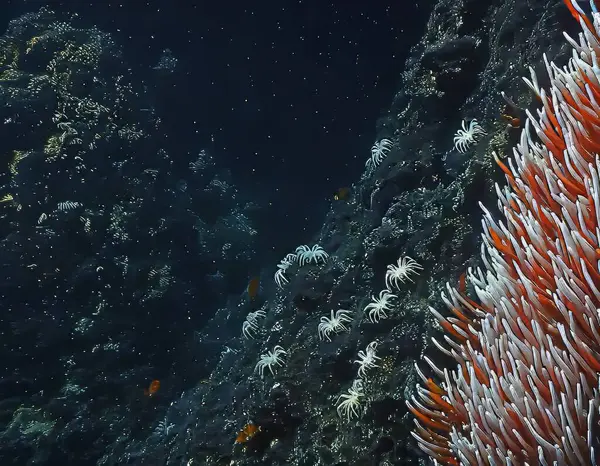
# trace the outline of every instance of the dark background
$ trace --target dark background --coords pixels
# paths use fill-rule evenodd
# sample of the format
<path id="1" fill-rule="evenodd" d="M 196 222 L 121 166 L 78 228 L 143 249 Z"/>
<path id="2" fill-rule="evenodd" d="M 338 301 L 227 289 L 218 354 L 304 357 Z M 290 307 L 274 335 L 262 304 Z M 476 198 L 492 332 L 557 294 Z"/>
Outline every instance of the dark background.
<path id="1" fill-rule="evenodd" d="M 431 8 L 428 2 L 295 0 L 225 1 L 171 0 L 70 0 L 66 1 L 8 0 L 0 8 L 0 29 L 4 30 L 9 19 L 46 5 L 57 11 L 78 12 L 83 27 L 95 26 L 110 33 L 124 49 L 126 61 L 139 72 L 139 77 L 157 90 L 157 107 L 172 143 L 171 154 L 209 149 L 221 163 L 232 171 L 234 183 L 250 197 L 269 207 L 267 212 L 270 228 L 260 232 L 263 236 L 280 235 L 279 226 L 285 224 L 285 237 L 279 247 L 286 250 L 308 241 L 320 225 L 330 199 L 338 188 L 351 185 L 360 175 L 375 137 L 375 122 L 387 109 L 398 86 L 408 51 L 420 37 Z M 151 77 L 151 70 L 167 47 L 179 61 L 175 72 L 158 84 Z"/>

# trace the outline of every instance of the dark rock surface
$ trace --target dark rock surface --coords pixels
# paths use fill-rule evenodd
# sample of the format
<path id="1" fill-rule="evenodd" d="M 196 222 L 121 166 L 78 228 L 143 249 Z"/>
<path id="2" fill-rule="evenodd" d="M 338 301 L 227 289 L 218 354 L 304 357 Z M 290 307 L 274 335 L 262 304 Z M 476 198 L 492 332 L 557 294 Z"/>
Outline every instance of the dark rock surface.
<path id="1" fill-rule="evenodd" d="M 351 187 L 349 199 L 333 202 L 322 229 L 312 240 L 330 255 L 326 265 L 291 265 L 285 275 L 290 281 L 279 291 L 273 282 L 274 263 L 257 297 L 217 302 L 219 309 L 203 330 L 190 337 L 190 329 L 201 328 L 177 311 L 207 305 L 199 293 L 228 286 L 217 272 L 242 269 L 252 247 L 251 208 L 235 196 L 220 196 L 218 189 L 233 190 L 208 164 L 189 170 L 190 159 L 180 168 L 160 148 L 151 127 L 160 124 L 145 109 L 144 93 L 129 82 L 115 45 L 99 31 L 62 30 L 43 13 L 13 22 L 5 38 L 0 83 L 0 120 L 18 117 L 18 124 L 0 126 L 0 141 L 27 156 L 17 161 L 18 172 L 3 176 L 3 192 L 13 196 L 2 209 L 3 339 L 0 357 L 12 377 L 3 378 L 0 417 L 1 464 L 202 465 L 395 465 L 428 464 L 410 436 L 412 420 L 404 404 L 417 383 L 414 365 L 426 352 L 442 367 L 445 363 L 429 342 L 438 332 L 427 306 L 446 312 L 440 296 L 448 281 L 454 287 L 467 267 L 479 265 L 480 202 L 494 209 L 494 183 L 504 179 L 491 154 L 508 155 L 519 134 L 502 114 L 524 121 L 524 111 L 537 105 L 520 76 L 529 76 L 528 66 L 542 71 L 542 52 L 561 65 L 567 57 L 561 32 L 577 30 L 561 0 L 439 0 L 435 5 L 423 39 L 414 47 L 389 110 L 377 123 L 377 141 L 387 137 L 394 145 L 386 158 Z M 384 288 L 386 266 L 408 255 L 424 266 L 421 274 L 402 286 L 388 319 L 371 324 L 362 309 Z M 368 371 L 358 417 L 348 421 L 336 413 L 336 402 L 357 377 L 357 352 L 377 340 L 378 367 Z M 56 62 L 53 74 L 46 73 L 56 50 L 62 46 L 67 54 L 86 49 L 113 80 L 96 82 L 94 74 L 75 65 Z M 320 341 L 316 330 L 321 318 L 340 308 L 352 311 L 353 321 L 329 342 Z M 477 120 L 488 134 L 463 154 L 454 149 L 453 138 L 463 121 Z M 260 356 L 278 345 L 285 349 L 284 364 L 262 378 L 254 370 Z M 243 339 L 240 331 L 246 314 L 263 310 L 254 339 Z M 156 397 L 143 397 L 139 377 L 165 379 Z M 234 444 L 238 432 L 249 422 L 261 429 L 245 443 Z M 90 96 L 89 87 L 98 88 L 97 106 L 88 106 L 78 90 Z M 62 138 L 56 124 L 69 122 L 76 132 Z M 206 256 L 217 251 L 219 270 L 211 270 Z M 117 152 L 131 154 L 121 166 L 110 157 Z M 213 203 L 231 202 L 204 213 L 207 198 Z M 21 292 L 39 285 L 39 293 L 26 299 Z M 89 191 L 92 186 L 97 198 L 81 201 Z M 84 218 L 91 220 L 92 235 L 86 234 Z M 82 203 L 73 207 L 56 205 L 67 200 Z M 164 316 L 165 308 L 173 310 L 166 327 Z M 87 118 L 76 118 L 80 102 Z M 33 346 L 20 345 L 25 338 L 38 342 Z M 202 273 L 190 276 L 190 265 Z M 67 115 L 49 124 L 57 113 Z M 209 276 L 220 284 L 206 285 Z M 206 177 L 204 183 L 186 177 Z M 42 212 L 49 218 L 37 224 Z"/>
<path id="2" fill-rule="evenodd" d="M 232 460 L 231 464 L 368 465 L 428 464 L 410 437 L 412 419 L 403 401 L 415 391 L 414 363 L 427 353 L 442 367 L 446 362 L 429 342 L 439 331 L 427 309 L 429 305 L 445 313 L 441 295 L 447 283 L 456 286 L 467 267 L 479 265 L 481 202 L 494 210 L 494 183 L 504 183 L 504 176 L 493 160 L 494 151 L 504 158 L 518 140 L 526 111 L 538 105 L 520 77 L 529 75 L 530 65 L 543 77 L 542 53 L 563 64 L 567 58 L 561 31 L 577 30 L 562 1 L 508 1 L 440 1 L 435 5 L 423 39 L 413 49 L 388 113 L 377 122 L 378 138 L 392 139 L 394 148 L 373 172 L 366 171 L 361 180 L 352 186 L 350 200 L 334 203 L 315 241 L 331 255 L 327 265 L 289 268 L 290 283 L 262 306 L 268 316 L 261 322 L 262 334 L 236 347 L 237 353 L 214 370 L 207 393 L 199 396 L 206 408 L 197 411 L 199 420 L 219 412 L 214 422 L 196 431 L 197 443 L 190 455 L 206 465 Z M 389 319 L 374 324 L 367 322 L 363 310 L 370 298 L 384 288 L 385 267 L 403 256 L 413 257 L 425 268 L 419 276 L 402 288 Z M 356 376 L 357 352 L 376 339 L 381 367 L 371 370 L 364 382 L 365 400 L 360 409 L 360 418 L 347 422 L 335 413 L 336 398 L 347 390 Z M 320 342 L 316 333 L 320 317 L 329 315 L 331 310 L 348 309 L 354 312 L 350 332 L 337 334 L 331 343 Z M 260 354 L 278 344 L 289 350 L 285 367 L 262 380 L 252 372 Z M 488 134 L 463 154 L 454 149 L 453 138 L 463 121 L 477 120 Z M 244 447 L 230 445 L 214 432 L 227 432 L 230 439 L 249 420 L 264 428 Z M 226 416 L 214 409 L 213 390 L 219 392 L 218 399 L 230 408 Z M 221 392 L 224 381 L 237 384 L 239 393 Z"/>
<path id="3" fill-rule="evenodd" d="M 77 27 L 77 18 L 60 18 L 44 9 L 11 21 L 0 41 L 0 137 L 2 143 L 0 183 L 1 306 L 0 464 L 95 464 L 110 446 L 125 436 L 144 438 L 167 404 L 166 400 L 210 373 L 213 362 L 203 357 L 194 330 L 205 326 L 207 318 L 195 310 L 227 304 L 220 297 L 245 286 L 254 254 L 255 231 L 251 222 L 256 208 L 238 194 L 227 172 L 218 168 L 208 151 L 171 156 L 165 148 L 170 146 L 144 86 L 134 80 L 120 50 L 107 33 Z M 160 400 L 143 396 L 152 379 L 164 379 Z"/>

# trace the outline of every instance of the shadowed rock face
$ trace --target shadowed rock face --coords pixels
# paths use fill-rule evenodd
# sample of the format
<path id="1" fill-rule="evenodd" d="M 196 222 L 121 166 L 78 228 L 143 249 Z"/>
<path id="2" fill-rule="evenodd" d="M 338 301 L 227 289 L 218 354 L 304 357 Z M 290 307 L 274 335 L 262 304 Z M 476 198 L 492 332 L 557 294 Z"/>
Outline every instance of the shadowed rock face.
<path id="1" fill-rule="evenodd" d="M 429 351 L 429 338 L 437 332 L 426 309 L 429 305 L 443 311 L 440 295 L 447 280 L 454 285 L 469 265 L 478 265 L 481 212 L 477 206 L 480 201 L 493 209 L 495 202 L 493 191 L 494 182 L 503 182 L 503 175 L 493 162 L 492 151 L 507 155 L 520 132 L 507 126 L 508 118 L 523 118 L 525 108 L 535 108 L 535 101 L 521 80 L 530 65 L 537 67 L 544 50 L 559 61 L 565 58 L 561 35 L 567 13 L 563 6 L 536 2 L 523 6 L 521 2 L 441 2 L 436 3 L 422 41 L 415 45 L 388 113 L 377 122 L 377 139 L 391 138 L 395 145 L 376 169 L 365 173 L 354 187 L 349 202 L 334 203 L 316 240 L 331 256 L 326 266 L 290 269 L 290 283 L 284 287 L 278 300 L 268 300 L 267 331 L 258 346 L 269 347 L 277 343 L 289 349 L 293 360 L 274 378 L 280 394 L 303 422 L 276 442 L 278 452 L 286 448 L 296 464 L 310 464 L 318 459 L 324 464 L 416 464 L 423 458 L 408 434 L 412 423 L 403 402 L 415 389 L 413 362 Z M 398 299 L 390 318 L 373 325 L 364 322 L 363 308 L 384 286 L 386 267 L 407 254 L 425 267 L 421 274 L 397 292 Z M 366 399 L 360 419 L 349 424 L 334 416 L 335 398 L 349 387 L 356 376 L 356 352 L 377 339 L 378 353 L 384 360 L 365 382 Z M 316 323 L 333 309 L 350 309 L 355 313 L 351 331 L 334 336 L 332 343 L 322 344 L 316 340 Z M 476 119 L 488 134 L 463 155 L 454 149 L 452 140 L 463 120 Z M 272 404 L 270 386 L 254 386 L 250 403 L 258 408 Z M 247 459 L 244 452 L 235 452 L 232 457 L 257 464 L 270 458 L 268 448 L 259 459 Z M 386 439 L 392 439 L 394 448 L 368 450 Z M 221 378 L 235 377 L 236 369 L 223 370 Z M 433 350 L 431 354 L 442 367 L 447 363 Z M 299 451 L 299 441 L 307 455 L 293 454 Z M 501 90 L 509 97 L 511 104 L 501 97 Z M 245 373 L 253 386 L 249 368 Z M 291 383 L 304 389 L 291 390 Z"/>
<path id="2" fill-rule="evenodd" d="M 0 358 L 4 361 L 0 384 L 0 449 L 3 464 L 22 464 L 34 456 L 39 464 L 65 463 L 94 464 L 124 431 L 152 432 L 170 398 L 186 384 L 206 378 L 219 355 L 197 358 L 200 343 L 193 331 L 204 326 L 230 290 L 245 287 L 256 240 L 252 217 L 257 208 L 238 195 L 227 171 L 217 167 L 209 152 L 172 155 L 147 89 L 135 78 L 110 34 L 80 26 L 75 17 L 58 16 L 46 9 L 12 20 L 0 41 L 0 133 L 3 169 L 0 175 L 0 241 L 2 245 L 2 344 Z M 170 378 L 155 397 L 146 397 L 143 390 L 155 378 Z"/>
<path id="3" fill-rule="evenodd" d="M 133 81 L 117 47 L 106 33 L 69 26 L 45 10 L 13 21 L 3 39 L 0 66 L 0 122 L 19 117 L 17 124 L 0 125 L 5 163 L 12 168 L 1 176 L 1 210 L 3 323 L 6 335 L 0 353 L 10 375 L 0 380 L 3 464 L 22 464 L 21 459 L 37 455 L 43 464 L 77 458 L 73 464 L 338 465 L 415 465 L 424 459 L 409 434 L 413 424 L 403 401 L 415 391 L 414 362 L 430 350 L 429 340 L 437 331 L 426 308 L 444 309 L 440 296 L 447 280 L 454 285 L 468 265 L 478 265 L 480 222 L 479 200 L 493 209 L 493 185 L 504 178 L 493 162 L 491 151 L 507 154 L 518 133 L 508 128 L 502 113 L 518 116 L 535 105 L 520 77 L 539 64 L 544 51 L 561 63 L 561 29 L 569 28 L 565 8 L 545 1 L 436 1 L 423 38 L 413 48 L 387 112 L 377 121 L 377 139 L 390 138 L 394 145 L 383 162 L 355 183 L 347 200 L 334 203 L 311 244 L 320 244 L 330 256 L 326 264 L 292 266 L 286 274 L 290 281 L 279 292 L 271 281 L 276 266 L 272 263 L 257 299 L 220 300 L 221 290 L 242 289 L 253 255 L 252 206 L 242 199 L 206 153 L 174 161 L 160 136 L 160 127 L 142 87 Z M 425 270 L 401 287 L 390 316 L 376 324 L 366 323 L 363 309 L 384 287 L 386 267 L 402 256 L 412 256 Z M 348 423 L 337 416 L 336 400 L 355 380 L 357 352 L 377 340 L 378 367 L 368 371 L 359 418 Z M 340 308 L 354 312 L 349 332 L 335 335 L 329 344 L 317 340 L 318 319 Z M 452 140 L 463 119 L 476 119 L 489 134 L 463 154 L 454 149 Z M 286 349 L 285 365 L 262 381 L 253 371 L 260 355 L 277 344 Z M 241 340 L 241 326 L 247 313 L 260 309 L 267 313 L 254 340 Z M 261 428 L 245 445 L 232 445 L 237 433 L 250 421 Z M 156 396 L 145 397 L 142 389 L 154 378 L 168 379 Z M 219 308 L 213 316 L 201 315 L 204 308 Z M 514 104 L 509 106 L 499 94 L 503 90 Z"/>

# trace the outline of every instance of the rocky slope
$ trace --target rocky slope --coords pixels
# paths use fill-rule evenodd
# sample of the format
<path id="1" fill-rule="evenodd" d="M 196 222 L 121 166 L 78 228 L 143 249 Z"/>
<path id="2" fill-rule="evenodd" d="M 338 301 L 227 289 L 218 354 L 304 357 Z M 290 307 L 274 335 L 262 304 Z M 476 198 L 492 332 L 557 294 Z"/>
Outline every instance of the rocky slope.
<path id="1" fill-rule="evenodd" d="M 387 113 L 378 120 L 376 142 L 387 138 L 393 145 L 381 163 L 353 184 L 344 199 L 333 202 L 324 224 L 309 246 L 319 243 L 330 256 L 326 263 L 300 265 L 296 260 L 284 271 L 288 282 L 279 290 L 272 281 L 275 265 L 268 271 L 268 283 L 256 297 L 220 303 L 220 310 L 189 346 L 177 347 L 190 358 L 206 358 L 205 375 L 192 389 L 171 388 L 152 400 L 125 394 L 140 373 L 151 376 L 136 359 L 134 373 L 117 374 L 118 364 L 105 366 L 109 349 L 119 361 L 141 350 L 125 343 L 150 341 L 171 346 L 186 317 L 173 315 L 173 326 L 160 333 L 130 334 L 127 313 L 94 319 L 94 302 L 100 309 L 103 298 L 115 304 L 124 293 L 129 303 L 142 301 L 138 279 L 148 281 L 151 301 L 174 274 L 190 252 L 175 248 L 175 256 L 156 254 L 157 265 L 141 261 L 148 251 L 137 250 L 136 273 L 127 274 L 127 264 L 113 264 L 113 248 L 120 250 L 127 232 L 125 211 L 143 220 L 143 205 L 124 198 L 118 212 L 87 204 L 51 214 L 50 222 L 71 222 L 73 235 L 85 237 L 85 218 L 105 226 L 98 242 L 111 248 L 106 261 L 97 259 L 70 281 L 73 295 L 58 300 L 71 310 L 76 296 L 86 303 L 76 314 L 64 317 L 84 334 L 88 320 L 99 321 L 105 330 L 92 339 L 74 338 L 72 345 L 102 351 L 102 369 L 92 378 L 90 360 L 71 360 L 75 350 L 60 348 L 61 364 L 75 368 L 41 396 L 24 408 L 17 389 L 24 384 L 16 366 L 12 403 L 3 402 L 4 438 L 13 448 L 3 456 L 4 464 L 25 464 L 11 459 L 29 457 L 38 462 L 85 458 L 89 464 L 187 465 L 395 465 L 428 464 L 410 436 L 412 420 L 404 404 L 416 388 L 414 364 L 427 354 L 440 365 L 446 364 L 429 342 L 438 331 L 428 311 L 429 305 L 445 313 L 441 295 L 447 281 L 456 286 L 467 267 L 479 264 L 480 201 L 493 209 L 494 182 L 504 182 L 491 153 L 507 156 L 518 137 L 525 110 L 537 107 L 521 77 L 543 66 L 543 52 L 561 64 L 566 60 L 561 31 L 577 30 L 560 0 L 440 0 L 435 4 L 423 38 L 413 49 Z M 363 308 L 385 287 L 386 267 L 405 255 L 414 258 L 424 269 L 400 287 L 387 318 L 371 324 Z M 377 341 L 377 367 L 366 370 L 357 415 L 349 420 L 337 413 L 338 398 L 356 381 L 358 352 Z M 35 233 L 40 212 L 31 213 L 27 224 L 18 216 L 40 201 L 24 201 L 38 181 L 36 177 L 14 187 L 28 187 L 20 192 L 10 191 L 12 210 L 4 218 Z M 120 167 L 128 176 L 124 192 L 151 190 L 154 174 L 145 172 L 170 162 L 157 151 L 151 163 Z M 351 310 L 352 321 L 329 341 L 320 341 L 317 328 L 322 318 L 339 309 Z M 475 119 L 487 134 L 462 154 L 454 148 L 453 137 L 463 122 Z M 159 233 L 187 210 L 176 208 L 210 194 L 221 185 L 207 182 L 207 192 L 186 194 L 186 202 L 161 198 L 171 209 L 163 222 L 150 226 Z M 261 356 L 278 345 L 284 348 L 283 364 L 261 378 L 254 369 Z M 94 300 L 77 293 L 77 283 L 96 280 L 99 266 L 111 287 Z M 9 231 L 3 231 L 5 254 L 21 255 L 26 237 L 31 245 L 42 241 Z M 49 133 L 36 145 L 59 155 L 61 143 L 73 136 Z M 188 233 L 200 227 L 208 241 L 219 242 L 206 225 L 208 217 L 199 223 L 182 222 Z M 242 338 L 242 325 L 248 314 L 257 312 L 254 338 Z M 181 185 L 166 178 L 160 195 L 183 196 Z M 139 129 L 133 128 L 122 134 L 116 129 L 101 142 L 133 138 Z M 39 79 L 41 94 L 64 84 Z M 109 131 L 114 122 L 98 108 L 94 113 Z M 149 307 L 150 319 L 171 302 L 162 300 Z M 240 237 L 233 234 L 232 244 L 243 249 L 252 235 Z M 70 446 L 85 438 L 90 449 L 74 453 Z M 56 289 L 59 265 L 45 272 Z M 12 326 L 25 322 L 16 315 L 23 307 L 11 307 Z M 38 54 L 36 32 L 21 42 L 31 41 L 31 53 Z M 192 289 L 181 269 L 178 290 Z M 100 335 L 125 335 L 114 346 Z M 81 130 L 60 116 L 63 131 Z M 15 269 L 5 270 L 4 283 L 14 281 Z M 200 298 L 182 293 L 191 304 L 201 305 Z M 38 101 L 32 97 L 21 101 L 25 110 Z M 235 230 L 228 221 L 223 220 L 224 233 Z M 106 397 L 107 384 L 120 398 Z M 18 174 L 29 173 L 22 162 L 18 161 Z M 65 344 L 65 335 L 45 344 Z M 94 131 L 81 144 L 94 144 Z M 22 74 L 7 79 L 28 82 Z M 32 151 L 24 161 L 43 156 Z M 18 330 L 40 332 L 36 325 Z M 235 438 L 246 427 L 248 435 Z M 37 263 L 33 255 L 24 264 Z M 17 272 L 26 276 L 27 266 Z"/>

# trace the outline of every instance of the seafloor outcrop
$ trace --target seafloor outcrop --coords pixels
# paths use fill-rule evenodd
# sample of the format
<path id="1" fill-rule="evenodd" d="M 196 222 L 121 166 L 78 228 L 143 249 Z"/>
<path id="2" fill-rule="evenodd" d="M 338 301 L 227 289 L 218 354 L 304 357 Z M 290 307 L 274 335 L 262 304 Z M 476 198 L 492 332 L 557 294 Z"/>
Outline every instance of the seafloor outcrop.
<path id="1" fill-rule="evenodd" d="M 403 403 L 415 390 L 414 362 L 426 353 L 444 366 L 439 353 L 430 347 L 430 337 L 438 332 L 426 308 L 446 309 L 439 297 L 447 281 L 457 285 L 468 266 L 478 265 L 481 221 L 480 201 L 494 209 L 494 182 L 503 182 L 503 175 L 494 162 L 492 152 L 507 156 L 520 133 L 526 111 L 538 105 L 520 77 L 529 75 L 528 66 L 539 69 L 544 51 L 559 63 L 567 59 L 561 32 L 577 29 L 561 2 L 513 1 L 439 1 L 435 6 L 423 38 L 413 49 L 389 112 L 377 122 L 377 141 L 388 138 L 394 145 L 382 162 L 353 185 L 349 199 L 334 202 L 322 228 L 313 240 L 331 255 L 326 265 L 288 266 L 284 275 L 291 281 L 269 297 L 260 309 L 266 313 L 256 339 L 233 343 L 222 352 L 222 361 L 195 395 L 194 410 L 193 440 L 184 446 L 173 431 L 160 443 L 141 442 L 131 450 L 139 454 L 146 447 L 168 459 L 178 455 L 202 464 L 396 465 L 427 464 L 410 436 L 412 420 Z M 402 256 L 411 256 L 424 267 L 419 276 L 403 286 L 388 318 L 377 323 L 369 323 L 363 310 L 371 298 L 384 288 L 386 267 Z M 363 382 L 364 397 L 360 399 L 359 416 L 348 421 L 336 413 L 336 401 L 356 380 L 358 352 L 377 340 L 378 367 L 370 370 Z M 336 334 L 329 343 L 318 340 L 317 328 L 320 318 L 339 308 L 354 312 L 349 331 Z M 475 119 L 488 134 L 462 154 L 454 148 L 453 137 L 463 122 Z M 277 345 L 287 350 L 285 365 L 262 379 L 253 371 L 259 356 Z M 252 437 L 235 446 L 227 443 L 247 424 L 261 428 Z M 224 318 L 219 312 L 212 326 Z"/>
<path id="2" fill-rule="evenodd" d="M 426 463 L 409 434 L 412 423 L 403 402 L 414 391 L 415 377 L 413 363 L 426 353 L 444 365 L 438 351 L 430 351 L 429 337 L 438 332 L 427 311 L 429 305 L 444 311 L 440 296 L 447 280 L 456 285 L 468 266 L 478 264 L 481 221 L 480 201 L 494 209 L 493 186 L 504 177 L 493 161 L 493 150 L 502 156 L 509 154 L 524 120 L 525 109 L 537 106 L 521 76 L 529 76 L 528 66 L 539 69 L 543 51 L 560 62 L 566 60 L 561 31 L 575 29 L 562 2 L 474 1 L 437 1 L 422 41 L 414 47 L 388 114 L 377 121 L 377 140 L 388 138 L 394 146 L 376 170 L 367 172 L 352 188 L 349 200 L 334 203 L 323 227 L 314 240 L 331 255 L 327 265 L 287 268 L 288 284 L 262 307 L 268 315 L 261 323 L 262 334 L 227 353 L 209 380 L 198 419 L 213 419 L 197 432 L 191 456 L 203 464 L 250 464 L 397 465 Z M 362 309 L 383 288 L 386 266 L 408 255 L 425 267 L 417 279 L 403 287 L 388 319 L 371 324 Z M 336 414 L 336 400 L 355 380 L 357 354 L 373 341 L 378 341 L 379 367 L 368 371 L 358 417 L 348 422 Z M 317 328 L 321 316 L 328 316 L 331 310 L 348 309 L 355 313 L 349 333 L 340 332 L 329 342 L 318 341 Z M 259 355 L 279 344 L 289 352 L 285 366 L 262 380 L 252 371 Z M 463 154 L 455 149 L 452 139 L 464 120 L 476 119 L 488 134 Z M 231 437 L 249 421 L 262 428 L 247 443 L 231 447 L 221 441 L 222 432 L 230 432 Z M 215 398 L 222 404 L 214 410 Z"/>
<path id="3" fill-rule="evenodd" d="M 227 172 L 217 166 L 210 151 L 200 150 L 191 154 L 173 152 L 146 89 L 125 62 L 120 50 L 109 35 L 95 29 L 79 29 L 76 18 L 59 17 L 44 9 L 13 20 L 0 40 L 0 165 L 0 220 L 2 328 L 0 390 L 0 462 L 4 464 L 94 464 L 123 436 L 145 437 L 162 409 L 156 398 L 143 394 L 153 379 L 163 380 L 161 389 L 162 403 L 208 374 L 215 362 L 210 355 L 193 358 L 204 350 L 194 331 L 207 323 L 205 309 L 227 304 L 222 297 L 245 286 L 254 254 L 255 234 L 252 217 L 257 208 L 239 195 Z"/>
<path id="4" fill-rule="evenodd" d="M 187 214 L 197 196 L 218 196 L 213 192 L 194 193 L 156 141 L 149 141 L 156 121 L 153 115 L 129 114 L 131 108 L 145 108 L 144 98 L 119 71 L 122 65 L 109 38 L 97 31 L 70 31 L 64 23 L 39 25 L 46 12 L 12 22 L 5 41 L 0 88 L 2 120 L 18 117 L 17 132 L 5 124 L 0 137 L 10 148 L 15 172 L 5 176 L 6 199 L 1 229 L 6 268 L 2 268 L 7 321 L 15 335 L 3 346 L 15 376 L 2 381 L 2 439 L 11 446 L 0 453 L 5 465 L 14 457 L 30 458 L 30 462 L 72 458 L 104 465 L 383 465 L 427 464 L 410 435 L 412 421 L 404 402 L 415 391 L 414 363 L 427 353 L 444 365 L 428 341 L 438 330 L 426 308 L 444 309 L 440 295 L 447 281 L 456 284 L 467 267 L 478 263 L 480 220 L 479 200 L 493 209 L 493 185 L 504 177 L 493 161 L 492 153 L 509 154 L 526 109 L 537 106 L 521 78 L 542 65 L 542 52 L 564 62 L 562 30 L 577 30 L 561 2 L 505 0 L 439 0 L 435 5 L 422 40 L 414 47 L 388 113 L 377 122 L 377 141 L 388 139 L 394 144 L 384 160 L 353 185 L 347 198 L 334 202 L 315 240 L 330 256 L 325 264 L 289 265 L 282 289 L 267 285 L 257 299 L 229 299 L 197 335 L 197 348 L 174 345 L 181 320 L 175 315 L 169 328 L 132 328 L 141 320 L 155 318 L 178 298 L 190 307 L 203 305 L 178 263 L 192 263 L 200 252 L 215 253 L 220 235 L 193 233 L 198 226 L 217 222 L 208 216 L 194 221 Z M 386 267 L 405 255 L 416 259 L 424 269 L 402 286 L 387 319 L 369 323 L 363 309 L 384 287 Z M 364 379 L 357 417 L 348 420 L 336 412 L 337 400 L 356 380 L 358 353 L 376 340 L 379 359 Z M 319 340 L 317 328 L 321 318 L 340 308 L 353 312 L 348 331 L 332 335 L 331 342 Z M 452 139 L 464 120 L 476 119 L 487 134 L 463 154 L 455 149 Z M 140 376 L 150 378 L 169 365 L 169 389 L 151 399 L 133 391 Z M 253 370 L 260 357 L 278 345 L 285 349 L 284 364 L 261 377 Z M 192 380 L 179 372 L 201 351 L 203 356 L 218 352 L 204 376 Z M 183 231 L 190 235 L 186 254 L 141 247 L 168 242 Z M 163 345 L 181 352 L 144 370 L 140 355 L 152 355 Z M 107 76 L 73 71 L 89 60 L 105 64 Z M 242 339 L 241 332 L 245 314 L 256 313 L 254 338 Z M 18 291 L 40 286 L 40 294 L 23 301 Z M 246 237 L 232 239 L 233 248 L 252 239 L 251 226 Z M 79 49 L 94 51 L 71 64 Z M 124 357 L 133 369 L 120 374 L 114 369 L 126 367 Z M 59 47 L 70 60 L 55 59 Z M 39 341 L 33 348 L 23 345 L 25 341 Z M 98 198 L 84 198 L 91 188 Z M 143 230 L 144 238 L 131 237 Z"/>

